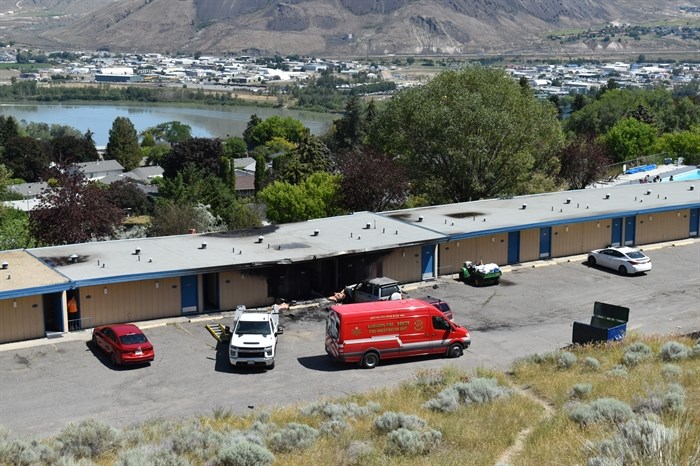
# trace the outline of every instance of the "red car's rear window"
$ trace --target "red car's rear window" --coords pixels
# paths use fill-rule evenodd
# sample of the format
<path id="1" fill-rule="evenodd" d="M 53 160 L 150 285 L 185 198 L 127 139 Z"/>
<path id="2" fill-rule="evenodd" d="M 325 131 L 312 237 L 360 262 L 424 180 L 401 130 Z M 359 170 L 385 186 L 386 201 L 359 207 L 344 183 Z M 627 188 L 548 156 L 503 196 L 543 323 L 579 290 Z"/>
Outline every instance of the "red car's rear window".
<path id="1" fill-rule="evenodd" d="M 147 339 L 144 334 L 128 334 L 119 337 L 121 343 L 125 345 L 138 344 L 147 342 Z"/>

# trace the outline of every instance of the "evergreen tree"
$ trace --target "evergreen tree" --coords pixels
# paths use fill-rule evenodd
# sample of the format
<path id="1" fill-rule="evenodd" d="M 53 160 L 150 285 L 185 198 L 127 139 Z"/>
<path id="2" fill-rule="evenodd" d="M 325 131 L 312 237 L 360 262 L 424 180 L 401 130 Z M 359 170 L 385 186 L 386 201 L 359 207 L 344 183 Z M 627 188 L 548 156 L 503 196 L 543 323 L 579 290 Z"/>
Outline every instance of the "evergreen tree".
<path id="1" fill-rule="evenodd" d="M 137 131 L 131 121 L 125 117 L 117 117 L 114 121 L 112 127 L 109 132 L 109 138 L 106 150 L 107 158 L 115 160 L 121 164 L 127 172 L 132 170 L 140 165 L 141 159 L 141 152 L 139 147 Z"/>

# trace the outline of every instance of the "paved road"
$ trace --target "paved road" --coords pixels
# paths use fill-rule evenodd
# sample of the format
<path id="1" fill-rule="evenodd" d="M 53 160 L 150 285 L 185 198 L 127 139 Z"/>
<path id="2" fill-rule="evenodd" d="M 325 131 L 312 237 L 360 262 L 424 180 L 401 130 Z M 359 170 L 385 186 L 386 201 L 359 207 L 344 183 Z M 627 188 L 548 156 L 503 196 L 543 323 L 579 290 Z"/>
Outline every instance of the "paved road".
<path id="1" fill-rule="evenodd" d="M 471 328 L 473 345 L 460 359 L 424 358 L 385 362 L 371 371 L 330 362 L 324 352 L 324 311 L 317 307 L 292 309 L 284 318 L 285 332 L 280 338 L 277 366 L 273 371 L 231 370 L 224 351 L 219 350 L 203 325 L 216 317 L 190 322 L 183 319 L 144 326 L 157 351 L 156 359 L 150 366 L 115 370 L 86 344 L 89 333 L 45 341 L 36 347 L 19 344 L 0 345 L 0 423 L 17 436 L 44 436 L 56 433 L 66 424 L 93 416 L 119 428 L 155 417 L 189 417 L 222 408 L 242 413 L 267 407 L 339 396 L 391 385 L 410 378 L 419 369 L 438 368 L 452 363 L 463 369 L 486 367 L 504 370 L 515 360 L 530 354 L 553 350 L 570 344 L 573 321 L 589 321 L 595 300 L 628 306 L 631 310 L 628 330 L 644 333 L 687 333 L 700 331 L 700 241 L 686 241 L 684 245 L 647 249 L 655 267 L 648 275 L 623 277 L 603 269 L 587 267 L 583 256 L 542 267 L 529 265 L 505 273 L 501 285 L 476 289 L 445 277 L 433 285 L 406 290 L 412 298 L 427 294 L 446 299 L 453 307 L 456 321 Z"/>

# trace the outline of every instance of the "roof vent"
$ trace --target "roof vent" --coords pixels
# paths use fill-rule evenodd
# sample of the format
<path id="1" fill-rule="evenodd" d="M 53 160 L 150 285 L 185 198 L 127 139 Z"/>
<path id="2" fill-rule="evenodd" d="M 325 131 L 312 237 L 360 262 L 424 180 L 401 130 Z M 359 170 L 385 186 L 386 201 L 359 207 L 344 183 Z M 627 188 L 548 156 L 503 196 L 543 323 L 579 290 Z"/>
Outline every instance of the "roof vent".
<path id="1" fill-rule="evenodd" d="M 142 248 L 138 247 L 136 248 L 135 249 L 135 253 L 133 254 L 137 255 L 140 255 L 141 251 L 141 249 Z"/>
<path id="2" fill-rule="evenodd" d="M 264 239 L 265 238 L 261 235 L 262 236 L 259 236 L 256 242 L 258 243 L 262 243 Z"/>
<path id="3" fill-rule="evenodd" d="M 71 254 L 69 257 L 70 262 L 72 263 L 76 263 L 78 259 L 78 255 L 76 254 Z"/>
<path id="4" fill-rule="evenodd" d="M 651 188 L 650 190 L 649 188 L 646 192 L 646 195 L 650 195 L 652 192 Z"/>
<path id="5" fill-rule="evenodd" d="M 521 209 L 524 210 L 527 208 L 527 204 L 526 203 L 522 204 L 522 205 Z"/>
<path id="6" fill-rule="evenodd" d="M 315 229 L 313 232 L 313 236 L 318 236 L 320 232 L 319 229 Z"/>
<path id="7" fill-rule="evenodd" d="M 570 204 L 572 200 L 570 199 L 572 198 L 567 198 L 565 202 L 566 204 Z"/>
<path id="8" fill-rule="evenodd" d="M 201 243 L 201 249 L 206 249 L 207 247 L 207 242 L 205 241 Z"/>
<path id="9" fill-rule="evenodd" d="M 8 269 L 9 265 L 10 264 L 6 261 L 3 261 L 1 265 L 1 267 L 3 270 Z"/>
<path id="10" fill-rule="evenodd" d="M 423 215 L 419 215 L 417 220 L 418 222 L 422 222 L 424 220 L 424 216 Z"/>
<path id="11" fill-rule="evenodd" d="M 605 199 L 610 199 L 610 195 L 611 194 L 607 193 L 606 192 Z"/>
<path id="12" fill-rule="evenodd" d="M 365 225 L 365 229 L 370 229 L 371 227 L 371 223 L 369 222 L 368 221 Z"/>
<path id="13" fill-rule="evenodd" d="M 696 188 L 695 187 L 694 185 L 690 185 L 689 190 L 692 191 Z"/>

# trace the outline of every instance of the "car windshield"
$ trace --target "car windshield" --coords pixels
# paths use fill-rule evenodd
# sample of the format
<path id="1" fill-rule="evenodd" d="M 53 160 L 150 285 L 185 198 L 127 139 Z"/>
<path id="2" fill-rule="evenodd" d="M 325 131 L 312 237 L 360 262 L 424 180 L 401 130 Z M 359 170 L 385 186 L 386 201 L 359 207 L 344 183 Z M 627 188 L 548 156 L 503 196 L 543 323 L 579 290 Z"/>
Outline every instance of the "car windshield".
<path id="1" fill-rule="evenodd" d="M 147 342 L 147 339 L 144 334 L 139 334 L 133 333 L 131 334 L 123 335 L 119 337 L 121 343 L 125 345 L 139 344 Z"/>
<path id="2" fill-rule="evenodd" d="M 265 321 L 243 321 L 239 322 L 235 333 L 239 335 L 246 334 L 250 334 L 269 335 L 271 331 L 269 323 Z"/>
<path id="3" fill-rule="evenodd" d="M 629 251 L 631 252 L 627 252 L 627 256 L 632 259 L 642 259 L 647 257 L 642 253 L 638 251 Z"/>

